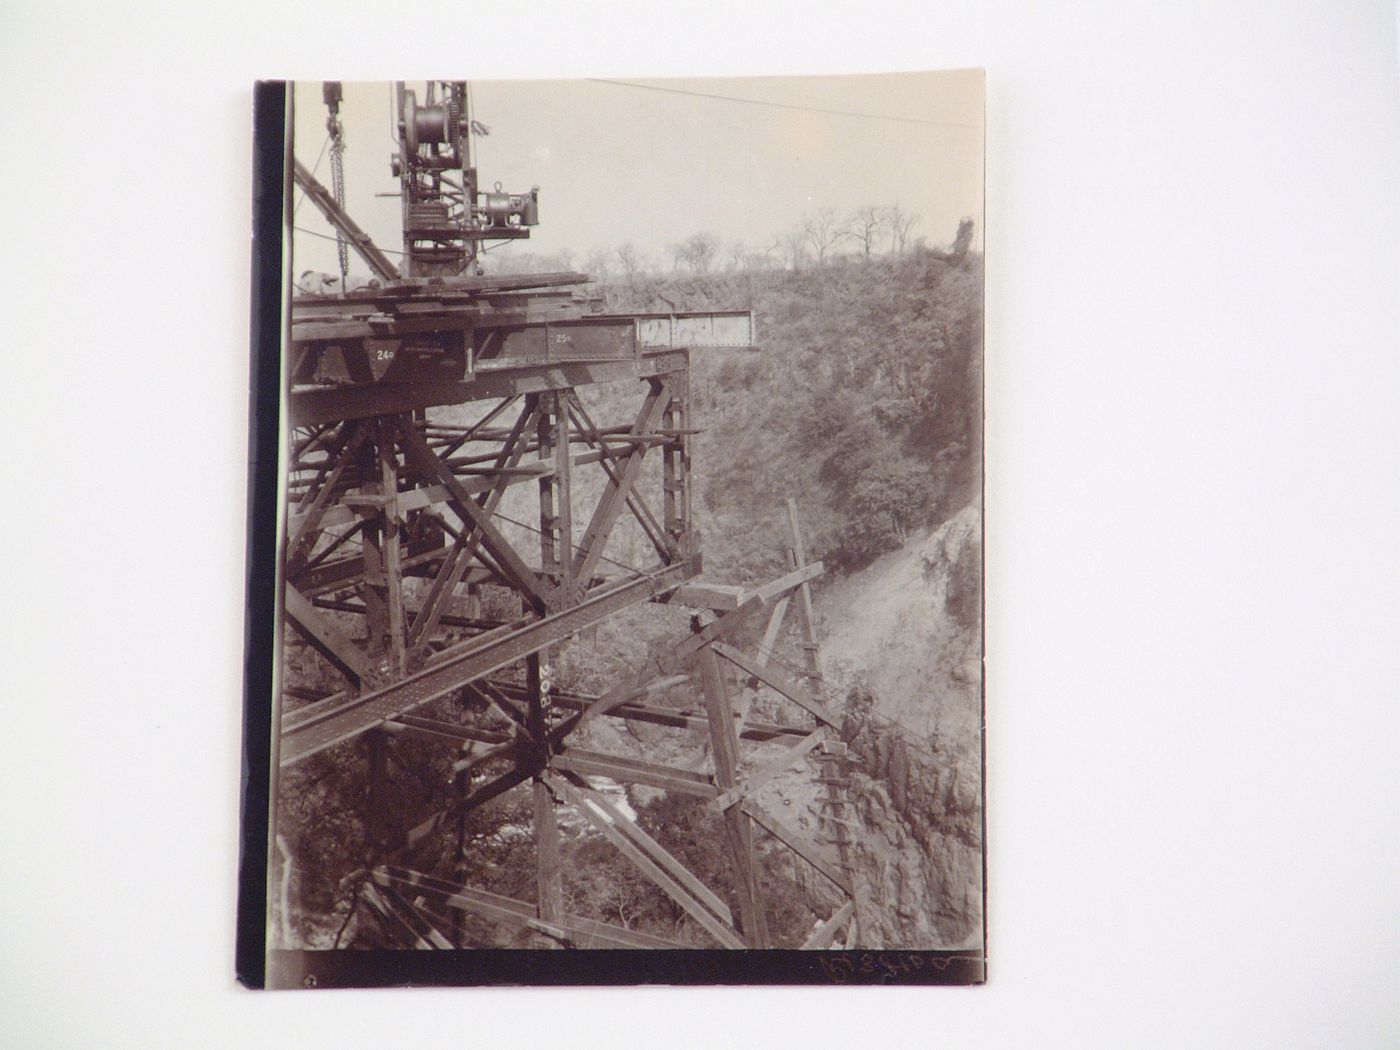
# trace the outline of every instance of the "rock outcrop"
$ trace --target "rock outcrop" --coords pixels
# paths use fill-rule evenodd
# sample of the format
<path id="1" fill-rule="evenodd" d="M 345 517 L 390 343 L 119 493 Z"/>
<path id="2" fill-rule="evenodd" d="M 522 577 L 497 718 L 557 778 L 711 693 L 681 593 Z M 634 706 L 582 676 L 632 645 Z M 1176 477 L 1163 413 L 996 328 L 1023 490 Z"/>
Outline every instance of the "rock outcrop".
<path id="1" fill-rule="evenodd" d="M 856 757 L 851 791 L 858 826 L 852 830 L 861 947 L 952 949 L 982 942 L 981 615 L 980 515 L 969 506 L 927 536 L 827 589 L 821 600 L 829 695 L 845 697 L 843 734 Z"/>

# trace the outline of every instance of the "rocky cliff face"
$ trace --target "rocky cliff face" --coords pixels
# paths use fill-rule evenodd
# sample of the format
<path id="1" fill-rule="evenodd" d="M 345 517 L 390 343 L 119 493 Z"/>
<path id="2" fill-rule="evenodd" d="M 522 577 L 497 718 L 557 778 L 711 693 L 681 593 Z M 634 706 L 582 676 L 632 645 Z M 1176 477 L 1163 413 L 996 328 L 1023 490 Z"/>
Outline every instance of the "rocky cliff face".
<path id="1" fill-rule="evenodd" d="M 979 512 L 971 505 L 932 532 L 823 591 L 819 603 L 829 696 L 846 698 L 844 735 L 854 754 L 852 794 L 858 827 L 852 828 L 861 947 L 954 948 L 982 943 L 981 640 L 981 552 Z"/>

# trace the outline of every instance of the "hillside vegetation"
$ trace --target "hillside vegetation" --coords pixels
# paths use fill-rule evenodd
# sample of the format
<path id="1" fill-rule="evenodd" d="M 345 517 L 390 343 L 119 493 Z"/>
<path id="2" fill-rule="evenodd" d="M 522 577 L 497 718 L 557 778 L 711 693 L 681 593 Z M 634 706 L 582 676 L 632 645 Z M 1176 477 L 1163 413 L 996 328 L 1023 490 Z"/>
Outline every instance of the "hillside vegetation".
<path id="1" fill-rule="evenodd" d="M 898 258 L 842 259 L 816 269 L 646 281 L 604 289 L 609 309 L 680 310 L 752 306 L 758 330 L 758 352 L 697 350 L 692 353 L 693 424 L 705 429 L 695 440 L 694 472 L 706 578 L 751 584 L 783 573 L 782 502 L 796 497 L 811 554 L 828 567 L 816 588 L 828 701 L 844 714 L 843 736 L 855 755 L 855 884 L 862 945 L 892 947 L 960 947 L 979 943 L 982 929 L 981 656 L 981 458 L 982 266 L 981 257 L 919 251 Z M 815 830 L 820 818 L 804 769 L 795 769 L 775 785 L 770 804 L 799 806 L 799 823 Z"/>
<path id="2" fill-rule="evenodd" d="M 900 258 L 848 259 L 818 269 L 649 280 L 604 289 L 609 310 L 681 310 L 752 307 L 757 323 L 758 352 L 701 349 L 692 352 L 693 424 L 705 429 L 695 442 L 694 465 L 707 574 L 716 578 L 772 574 L 781 545 L 777 509 L 786 495 L 797 497 L 812 553 L 836 572 L 849 572 L 902 545 L 911 532 L 943 521 L 973 498 L 980 484 L 982 267 L 979 255 L 953 261 L 927 250 Z"/>

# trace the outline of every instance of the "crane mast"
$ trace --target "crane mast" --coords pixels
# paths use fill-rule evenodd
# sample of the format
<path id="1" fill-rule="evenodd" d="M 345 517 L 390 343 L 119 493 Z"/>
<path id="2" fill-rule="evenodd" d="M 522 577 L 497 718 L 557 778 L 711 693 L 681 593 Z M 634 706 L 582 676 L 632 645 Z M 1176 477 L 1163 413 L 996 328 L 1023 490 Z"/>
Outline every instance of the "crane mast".
<path id="1" fill-rule="evenodd" d="M 470 90 L 466 81 L 428 81 L 421 102 L 416 91 L 401 81 L 394 84 L 399 148 L 390 168 L 400 181 L 405 275 L 410 277 L 459 275 L 473 271 L 483 241 L 529 238 L 529 228 L 538 223 L 538 186 L 522 194 L 502 191 L 499 181 L 491 191 L 481 192 L 472 158 L 472 136 L 487 131 L 470 117 Z"/>

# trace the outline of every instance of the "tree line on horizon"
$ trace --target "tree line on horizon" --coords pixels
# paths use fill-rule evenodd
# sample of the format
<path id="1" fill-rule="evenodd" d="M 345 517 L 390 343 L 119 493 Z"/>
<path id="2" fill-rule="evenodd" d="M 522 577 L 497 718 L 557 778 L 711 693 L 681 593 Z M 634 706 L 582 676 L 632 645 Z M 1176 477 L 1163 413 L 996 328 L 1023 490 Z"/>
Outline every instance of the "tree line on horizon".
<path id="1" fill-rule="evenodd" d="M 943 257 L 957 261 L 969 254 L 976 225 L 970 217 L 963 218 L 946 250 L 929 247 L 925 237 L 913 234 L 922 218 L 896 204 L 888 206 L 864 205 L 843 216 L 830 206 L 805 213 L 802 222 L 759 246 L 736 240 L 726 242 L 709 231 L 700 231 L 654 255 L 628 241 L 614 247 L 596 248 L 579 258 L 570 248 L 547 254 L 524 252 L 504 253 L 495 259 L 492 269 L 498 273 L 565 271 L 581 268 L 600 283 L 623 282 L 630 285 L 639 278 L 683 274 L 692 276 L 778 270 L 800 271 L 823 266 L 837 259 L 899 258 L 913 251 L 930 250 Z"/>

